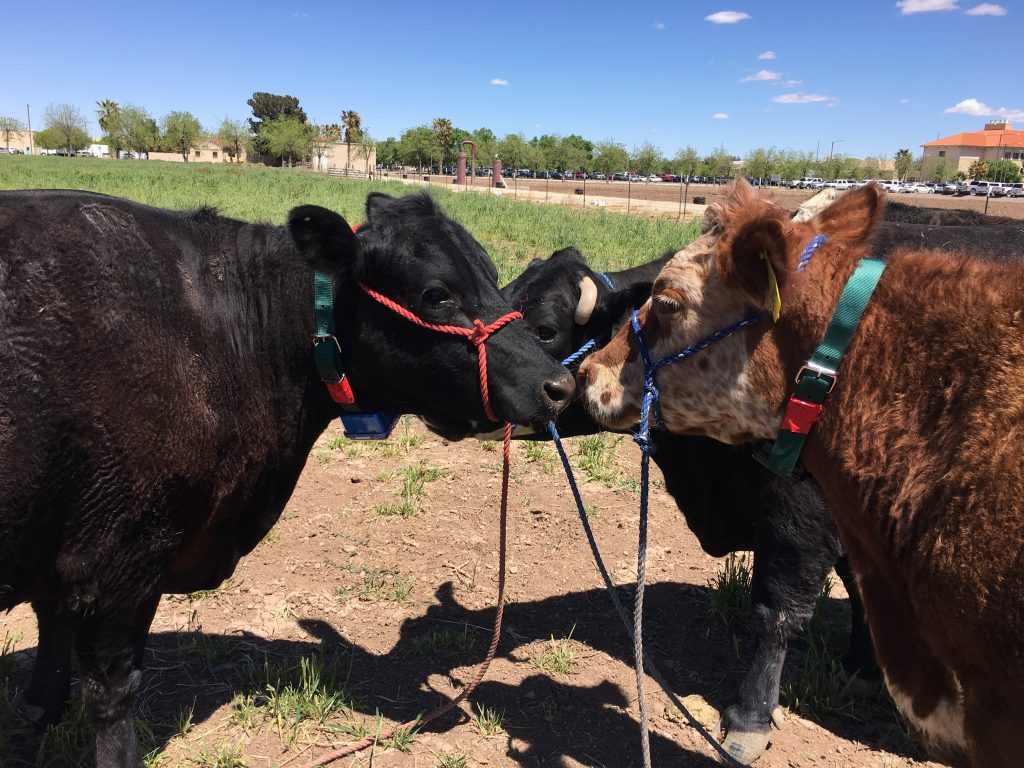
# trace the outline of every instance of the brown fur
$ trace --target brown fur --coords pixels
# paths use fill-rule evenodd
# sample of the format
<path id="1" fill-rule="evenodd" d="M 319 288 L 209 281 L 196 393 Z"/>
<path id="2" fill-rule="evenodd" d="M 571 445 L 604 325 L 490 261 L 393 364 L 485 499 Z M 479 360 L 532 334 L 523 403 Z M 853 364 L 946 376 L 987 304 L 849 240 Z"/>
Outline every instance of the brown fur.
<path id="1" fill-rule="evenodd" d="M 931 752 L 952 765 L 1002 768 L 1021 764 L 1017 734 L 1024 721 L 1024 424 L 1024 268 L 906 248 L 894 253 L 841 364 L 835 388 L 804 449 L 803 462 L 822 486 L 859 583 L 880 662 L 897 703 Z M 729 325 L 752 302 L 767 304 L 762 251 L 772 259 L 782 291 L 782 318 L 746 332 L 744 370 L 735 372 L 737 350 L 723 342 L 705 350 L 710 369 L 729 368 L 724 378 L 685 362 L 661 370 L 658 382 L 665 399 L 679 395 L 691 405 L 703 389 L 705 400 L 694 408 L 662 407 L 671 431 L 729 435 L 725 419 L 752 424 L 744 387 L 749 387 L 778 422 L 795 375 L 818 341 L 883 209 L 883 194 L 873 185 L 846 194 L 808 223 L 796 223 L 741 183 L 715 215 L 714 243 L 706 252 L 681 254 L 662 270 L 663 285 L 689 280 L 688 291 L 702 296 L 702 302 L 670 312 L 656 310 L 655 357 L 695 340 L 695 329 Z M 634 421 L 636 362 L 622 358 L 633 345 L 626 330 L 580 370 L 586 399 L 597 417 Z M 793 271 L 805 245 L 819 232 L 829 237 L 801 274 Z M 596 408 L 594 399 L 614 379 L 623 387 L 624 395 Z M 771 429 L 753 431 L 754 438 L 774 437 Z"/>

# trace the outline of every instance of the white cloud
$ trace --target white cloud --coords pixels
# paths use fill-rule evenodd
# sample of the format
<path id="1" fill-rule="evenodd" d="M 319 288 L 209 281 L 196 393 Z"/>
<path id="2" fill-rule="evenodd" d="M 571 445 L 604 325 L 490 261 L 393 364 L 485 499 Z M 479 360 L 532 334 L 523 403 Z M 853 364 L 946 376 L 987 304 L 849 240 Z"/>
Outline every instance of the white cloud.
<path id="1" fill-rule="evenodd" d="M 1006 8 L 999 5 L 988 3 L 983 3 L 967 10 L 965 14 L 973 16 L 1005 16 L 1008 12 Z"/>
<path id="2" fill-rule="evenodd" d="M 781 79 L 781 73 L 769 70 L 761 70 L 754 74 L 741 79 L 740 82 L 771 81 L 777 81 Z"/>
<path id="3" fill-rule="evenodd" d="M 972 98 L 959 102 L 955 106 L 944 110 L 945 114 L 961 114 L 979 117 L 1001 117 L 1010 120 L 1024 120 L 1024 110 L 1018 109 L 1011 109 L 1003 107 L 996 109 L 992 108 L 976 99 Z"/>
<path id="4" fill-rule="evenodd" d="M 292 18 L 295 18 L 304 19 L 309 17 L 309 14 L 304 12 L 295 12 L 292 14 Z"/>
<path id="5" fill-rule="evenodd" d="M 766 51 L 759 54 L 757 58 L 760 60 L 772 60 L 776 59 L 776 53 L 773 51 Z"/>
<path id="6" fill-rule="evenodd" d="M 900 104 L 907 104 L 911 101 L 907 98 L 900 98 L 899 101 Z"/>
<path id="7" fill-rule="evenodd" d="M 800 92 L 801 93 L 788 93 L 773 97 L 772 101 L 781 104 L 799 104 L 822 103 L 832 106 L 838 103 L 838 99 L 834 97 L 820 94 L 813 93 L 809 94 Z"/>
<path id="8" fill-rule="evenodd" d="M 744 20 L 751 19 L 750 15 L 744 12 L 734 11 L 719 11 L 705 17 L 705 20 L 715 24 L 734 24 Z"/>
<path id="9" fill-rule="evenodd" d="M 665 23 L 659 21 L 655 22 L 653 26 L 655 30 L 660 31 L 666 30 L 667 26 Z"/>
<path id="10" fill-rule="evenodd" d="M 900 10 L 901 15 L 909 15 L 918 13 L 944 11 L 958 10 L 957 0 L 900 0 L 895 4 Z"/>
<path id="11" fill-rule="evenodd" d="M 508 81 L 502 78 L 494 78 L 489 82 L 493 86 L 508 86 Z"/>
<path id="12" fill-rule="evenodd" d="M 788 80 L 781 82 L 781 85 L 788 87 L 797 87 L 803 85 L 803 80 Z"/>
<path id="13" fill-rule="evenodd" d="M 729 119 L 729 114 L 721 112 L 717 112 L 712 115 L 712 118 L 718 120 L 725 120 Z"/>

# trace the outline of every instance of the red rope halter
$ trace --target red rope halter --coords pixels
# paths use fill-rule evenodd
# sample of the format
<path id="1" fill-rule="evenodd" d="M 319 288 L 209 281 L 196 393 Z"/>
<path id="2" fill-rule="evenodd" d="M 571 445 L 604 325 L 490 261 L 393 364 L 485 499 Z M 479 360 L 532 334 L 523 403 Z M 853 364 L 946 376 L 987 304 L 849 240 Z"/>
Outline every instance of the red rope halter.
<path id="1" fill-rule="evenodd" d="M 492 422 L 500 421 L 493 411 L 490 401 L 487 373 L 487 360 L 485 343 L 490 336 L 512 321 L 523 317 L 522 312 L 512 311 L 485 326 L 480 319 L 474 319 L 472 328 L 457 326 L 437 324 L 426 322 L 404 307 L 360 282 L 360 288 L 378 302 L 405 319 L 419 326 L 442 333 L 465 337 L 477 347 L 480 387 L 485 413 Z"/>

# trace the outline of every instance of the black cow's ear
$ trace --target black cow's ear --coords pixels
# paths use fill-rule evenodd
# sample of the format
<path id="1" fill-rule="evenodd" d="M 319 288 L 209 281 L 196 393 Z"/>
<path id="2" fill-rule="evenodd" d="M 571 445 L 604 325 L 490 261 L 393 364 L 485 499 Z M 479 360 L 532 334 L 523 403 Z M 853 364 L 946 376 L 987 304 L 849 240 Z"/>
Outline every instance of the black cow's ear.
<path id="1" fill-rule="evenodd" d="M 294 208 L 289 214 L 287 226 L 295 245 L 306 260 L 316 269 L 332 272 L 342 262 L 353 260 L 359 246 L 349 223 L 339 214 L 328 209 L 312 205 L 305 205 Z"/>
<path id="2" fill-rule="evenodd" d="M 384 193 L 376 192 L 372 192 L 367 196 L 366 205 L 367 220 L 372 220 L 375 216 L 381 213 L 395 201 L 393 197 Z"/>

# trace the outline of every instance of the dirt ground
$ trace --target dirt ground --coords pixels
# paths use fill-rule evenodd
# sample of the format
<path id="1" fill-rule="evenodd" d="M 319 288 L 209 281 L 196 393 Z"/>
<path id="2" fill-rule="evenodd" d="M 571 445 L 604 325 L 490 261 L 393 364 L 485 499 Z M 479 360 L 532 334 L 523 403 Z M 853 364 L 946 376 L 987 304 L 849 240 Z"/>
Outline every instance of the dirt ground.
<path id="1" fill-rule="evenodd" d="M 333 427 L 320 439 L 280 522 L 219 590 L 164 598 L 153 626 L 138 711 L 149 765 L 226 767 L 304 766 L 324 750 L 375 730 L 378 711 L 386 727 L 413 717 L 458 692 L 473 674 L 488 645 L 496 587 L 500 444 L 469 441 L 451 445 L 408 420 L 388 443 L 350 443 Z M 391 741 L 335 765 L 398 768 L 541 766 L 627 768 L 640 764 L 631 643 L 611 612 L 552 447 L 515 444 L 509 531 L 509 599 L 498 657 L 468 706 L 404 740 Z M 741 624 L 729 628 L 713 610 L 710 585 L 724 565 L 701 551 L 654 469 L 646 625 L 647 648 L 674 688 L 709 726 L 734 695 L 752 648 Z M 883 697 L 854 701 L 805 642 L 791 648 L 784 683 L 792 709 L 757 765 L 761 768 L 927 765 Z M 628 439 L 609 435 L 572 443 L 573 463 L 588 466 L 582 492 L 606 559 L 618 584 L 635 580 L 638 451 Z M 711 752 L 693 729 L 681 723 L 652 680 L 648 685 L 655 766 L 712 766 Z M 23 685 L 36 642 L 34 617 L 23 605 L 0 619 L 0 638 L 7 637 L 17 685 Z M 83 737 L 72 729 L 52 733 L 37 763 L 34 746 L 0 759 L 3 766 L 79 764 Z M 842 638 L 849 615 L 839 585 L 823 604 L 834 637 Z"/>
<path id="2" fill-rule="evenodd" d="M 520 192 L 522 197 L 539 202 L 544 201 L 580 206 L 592 208 L 597 200 L 608 210 L 625 211 L 629 207 L 626 201 L 637 202 L 629 210 L 638 215 L 677 216 L 683 209 L 681 195 L 685 198 L 685 215 L 703 214 L 703 207 L 693 205 L 693 197 L 704 197 L 707 204 L 721 200 L 727 187 L 720 185 L 681 185 L 673 183 L 639 183 L 526 179 L 506 179 L 507 188 L 502 195 L 516 197 Z M 890 199 L 909 204 L 928 207 L 985 211 L 985 197 L 909 193 L 889 195 Z M 784 208 L 792 210 L 814 195 L 815 191 L 765 186 L 763 196 Z M 1024 219 L 1024 198 L 1002 198 L 989 198 L 987 214 Z M 453 187 L 452 178 L 431 176 L 431 184 Z M 473 185 L 481 190 L 490 186 L 490 178 L 473 179 Z M 412 179 L 421 181 L 422 175 L 407 174 Z M 576 193 L 576 189 L 585 190 L 585 196 Z"/>

